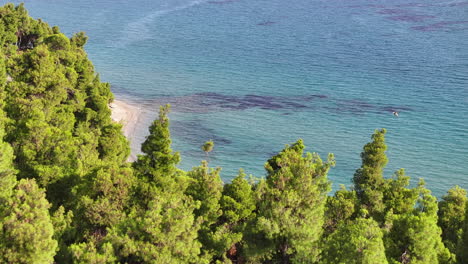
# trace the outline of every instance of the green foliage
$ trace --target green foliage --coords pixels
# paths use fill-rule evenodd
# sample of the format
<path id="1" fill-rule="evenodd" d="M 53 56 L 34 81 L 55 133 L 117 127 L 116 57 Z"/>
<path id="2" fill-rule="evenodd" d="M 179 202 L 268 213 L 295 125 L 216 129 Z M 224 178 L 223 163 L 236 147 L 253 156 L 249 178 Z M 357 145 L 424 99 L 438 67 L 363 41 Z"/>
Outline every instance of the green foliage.
<path id="1" fill-rule="evenodd" d="M 388 263 L 385 255 L 385 251 L 382 238 L 383 238 L 382 232 L 377 223 L 371 219 L 359 218 L 350 222 L 342 222 L 337 229 L 326 241 L 320 263 L 339 264 L 384 264 Z"/>
<path id="2" fill-rule="evenodd" d="M 110 124 L 103 127 L 101 136 L 99 138 L 99 146 L 100 158 L 104 161 L 110 163 L 119 164 L 124 163 L 127 158 L 130 154 L 130 148 L 128 143 L 126 139 L 122 135 L 122 126 L 119 124 Z"/>
<path id="3" fill-rule="evenodd" d="M 193 212 L 199 208 L 200 203 L 193 200 L 191 196 L 185 194 L 188 184 L 188 180 L 176 166 L 179 160 L 178 153 L 172 154 L 171 145 L 168 114 L 169 106 L 160 108 L 159 118 L 155 120 L 150 128 L 150 134 L 142 145 L 144 155 L 140 155 L 134 164 L 136 180 L 134 196 L 132 198 L 137 200 L 128 203 L 128 214 L 115 215 L 103 214 L 102 209 L 114 214 L 120 209 L 124 209 L 128 199 L 128 189 L 132 184 L 128 181 L 128 175 L 118 178 L 124 188 L 116 188 L 116 183 L 103 177 L 104 182 L 109 182 L 109 194 L 105 196 L 113 200 L 97 200 L 93 202 L 85 197 L 82 204 L 93 206 L 84 208 L 83 213 L 96 212 L 86 218 L 98 220 L 92 225 L 103 225 L 108 227 L 103 232 L 102 243 L 108 242 L 112 244 L 119 262 L 128 263 L 198 263 L 201 245 L 197 239 L 200 223 Z M 97 193 L 104 193 L 101 182 L 96 183 Z M 119 208 L 106 208 L 116 201 Z M 107 220 L 99 217 L 108 215 Z"/>
<path id="4" fill-rule="evenodd" d="M 111 243 L 108 242 L 99 247 L 92 241 L 87 243 L 73 244 L 70 248 L 72 255 L 73 263 L 80 264 L 105 264 L 116 263 L 116 259 L 113 248 Z"/>
<path id="5" fill-rule="evenodd" d="M 439 218 L 439 225 L 442 229 L 442 235 L 443 241 L 446 246 L 452 253 L 456 253 L 457 246 L 460 242 L 462 235 L 463 229 L 463 224 L 465 220 L 465 215 L 467 200 L 467 192 L 463 189 L 458 186 L 456 186 L 449 190 L 447 195 L 443 196 L 441 201 L 439 203 L 439 213 L 438 211 Z"/>
<path id="6" fill-rule="evenodd" d="M 410 183 L 410 177 L 405 175 L 404 169 L 400 169 L 395 173 L 391 179 L 386 180 L 385 184 L 384 195 L 384 203 L 386 212 L 391 211 L 395 214 L 400 214 L 409 213 L 413 210 L 414 202 L 417 198 L 419 194 L 418 188 L 408 188 Z"/>
<path id="7" fill-rule="evenodd" d="M 360 211 L 373 217 L 379 224 L 383 225 L 385 233 L 385 245 L 387 257 L 390 262 L 413 263 L 447 263 L 451 260 L 450 254 L 441 241 L 441 229 L 437 225 L 437 203 L 435 197 L 431 196 L 429 191 L 424 187 L 422 182 L 418 188 L 409 189 L 409 177 L 405 175 L 403 168 L 397 171 L 391 179 L 385 180 L 383 176 L 383 170 L 387 162 L 387 158 L 385 154 L 386 147 L 384 137 L 386 132 L 384 129 L 376 132 L 372 137 L 373 141 L 364 146 L 364 150 L 361 154 L 362 162 L 362 167 L 356 171 L 353 179 L 355 188 L 361 207 Z"/>
<path id="8" fill-rule="evenodd" d="M 358 202 L 355 191 L 349 191 L 342 185 L 340 190 L 336 191 L 334 195 L 327 197 L 327 201 L 325 209 L 325 221 L 324 225 L 325 235 L 328 235 L 335 231 L 336 227 L 352 218 L 355 213 Z"/>
<path id="9" fill-rule="evenodd" d="M 130 198 L 129 190 L 133 188 L 132 168 L 121 169 L 129 153 L 128 142 L 122 134 L 120 125 L 112 123 L 108 104 L 113 98 L 108 84 L 101 83 L 83 48 L 87 38 L 82 32 L 77 34 L 70 40 L 56 27 L 51 28 L 44 21 L 31 19 L 22 5 L 8 4 L 0 9 L 0 116 L 1 136 L 6 142 L 0 140 L 1 160 L 5 168 L 1 180 L 10 178 L 16 166 L 19 178 L 34 178 L 40 186 L 47 190 L 47 198 L 53 205 L 54 216 L 52 220 L 56 229 L 54 239 L 59 241 L 60 247 L 57 258 L 60 263 L 69 262 L 70 256 L 67 247 L 75 242 L 91 244 L 90 238 L 93 234 L 121 221 L 122 208 L 126 208 Z M 10 197 L 12 184 L 2 183 L 5 189 L 2 193 Z M 98 240 L 95 245 L 102 245 Z M 13 151 L 7 145 L 13 146 Z"/>
<path id="10" fill-rule="evenodd" d="M 245 230 L 247 222 L 254 216 L 253 212 L 256 207 L 253 195 L 252 187 L 245 178 L 244 172 L 240 169 L 240 173 L 235 177 L 231 183 L 225 184 L 222 190 L 222 196 L 220 196 L 219 203 L 222 213 L 218 218 L 216 223 L 207 229 L 201 229 L 200 239 L 203 243 L 203 247 L 206 248 L 206 245 L 211 245 L 211 251 L 218 260 L 222 260 L 229 263 L 228 259 L 235 261 L 239 261 L 239 257 L 243 242 L 243 234 Z M 207 238 L 208 244 L 202 240 L 203 237 Z M 209 198 L 206 200 L 213 200 Z M 202 207 L 204 206 L 202 200 Z"/>
<path id="11" fill-rule="evenodd" d="M 71 39 L 71 43 L 78 47 L 84 47 L 88 39 L 84 32 L 80 32 L 75 34 L 74 34 L 72 38 Z"/>
<path id="12" fill-rule="evenodd" d="M 171 144 L 168 113 L 171 106 L 160 107 L 159 118 L 154 121 L 150 128 L 150 133 L 141 147 L 145 155 L 139 155 L 137 161 L 132 164 L 138 179 L 136 186 L 135 197 L 136 200 L 135 205 L 142 214 L 147 209 L 150 203 L 154 203 L 154 199 L 162 192 L 178 195 L 180 199 L 185 200 L 186 198 L 184 193 L 188 185 L 188 180 L 183 171 L 179 170 L 176 166 L 180 159 L 179 153 L 172 153 Z M 188 208 L 192 208 L 190 205 Z"/>
<path id="13" fill-rule="evenodd" d="M 26 180 L 24 179 L 19 182 L 11 199 L 7 201 L 6 209 L 1 211 L 0 220 L 0 260 L 4 263 L 52 263 L 57 247 L 57 242 L 53 238 L 54 231 L 51 219 L 48 210 L 50 206 L 45 197 L 44 191 L 38 187 L 34 180 Z"/>
<path id="14" fill-rule="evenodd" d="M 4 46 L 6 44 L 13 44 L 20 48 L 25 44 L 28 44 L 28 40 L 26 37 L 32 32 L 31 20 L 23 4 L 21 4 L 15 7 L 13 3 L 7 3 L 4 7 L 0 8 L 0 46 Z"/>
<path id="15" fill-rule="evenodd" d="M 46 187 L 48 198 L 55 206 L 72 204 L 73 197 L 49 191 L 49 189 L 60 190 L 69 193 L 79 178 L 105 163 L 122 163 L 129 154 L 128 144 L 120 130 L 120 126 L 111 123 L 110 112 L 107 105 L 112 99 L 109 85 L 100 82 L 82 47 L 84 34 L 78 34 L 74 42 L 61 33 L 57 27 L 51 28 L 44 22 L 30 18 L 22 5 L 15 7 L 9 4 L 0 9 L 0 19 L 14 35 L 3 35 L 6 58 L 6 71 L 12 79 L 6 83 L 3 107 L 10 122 L 6 127 L 6 139 L 13 147 L 15 155 L 15 165 L 19 170 L 18 177 L 23 178 L 35 178 L 41 187 Z M 10 49 L 14 45 L 17 49 Z"/>
<path id="16" fill-rule="evenodd" d="M 468 204 L 465 209 L 465 219 L 462 228 L 462 236 L 458 244 L 457 251 L 457 263 L 463 264 L 464 263 L 468 263 Z"/>
<path id="17" fill-rule="evenodd" d="M 221 213 L 219 201 L 221 198 L 223 187 L 223 183 L 219 176 L 220 168 L 214 169 L 210 169 L 207 162 L 203 160 L 201 166 L 193 168 L 187 175 L 191 180 L 186 192 L 189 195 L 195 200 L 200 202 L 201 206 L 194 212 L 196 216 L 203 219 L 204 225 L 208 226 L 216 222 Z"/>
<path id="18" fill-rule="evenodd" d="M 240 223 L 249 219 L 252 215 L 256 207 L 252 189 L 252 187 L 249 183 L 245 178 L 246 176 L 243 170 L 240 170 L 239 174 L 233 179 L 231 183 L 225 184 L 223 190 L 223 194 L 221 198 L 220 203 L 223 213 L 222 217 L 223 217 L 224 222 L 231 223 Z"/>
<path id="19" fill-rule="evenodd" d="M 144 159 L 150 166 L 156 169 L 160 169 L 166 172 L 171 171 L 174 167 L 180 160 L 180 155 L 177 153 L 173 154 L 171 148 L 171 143 L 169 125 L 169 121 L 168 114 L 170 110 L 170 105 L 160 106 L 159 118 L 155 120 L 149 129 L 150 133 L 146 140 L 142 145 L 142 152 L 146 154 L 147 159 Z M 141 157 L 142 159 L 146 156 Z"/>
<path id="20" fill-rule="evenodd" d="M 449 251 L 444 247 L 441 237 L 441 228 L 437 226 L 437 202 L 435 197 L 429 194 L 431 192 L 424 187 L 424 182 L 421 182 L 418 188 L 419 194 L 413 208 L 412 212 L 401 214 L 389 214 L 385 223 L 386 229 L 385 242 L 387 257 L 391 262 L 412 263 L 418 264 L 419 263 L 449 263 L 450 257 Z"/>
<path id="21" fill-rule="evenodd" d="M 198 263 L 198 256 L 200 252 L 201 245 L 197 238 L 199 226 L 195 219 L 193 212 L 196 208 L 196 206 L 191 199 L 178 193 L 170 192 L 160 192 L 154 196 L 145 211 L 132 211 L 127 218 L 118 225 L 111 229 L 108 239 L 114 246 L 115 250 L 120 262 L 135 263 Z"/>
<path id="22" fill-rule="evenodd" d="M 305 147 L 301 139 L 291 146 L 287 147 L 277 155 L 271 158 L 265 165 L 268 174 L 266 180 L 259 183 L 257 190 L 257 217 L 250 227 L 250 241 L 246 249 L 248 257 L 252 259 L 267 260 L 274 262 L 285 262 L 300 263 L 317 261 L 320 251 L 319 240 L 322 234 L 322 226 L 324 222 L 324 213 L 327 193 L 331 187 L 327 178 L 328 169 L 334 164 L 333 156 L 330 156 L 328 162 L 324 163 L 317 154 L 308 153 L 304 157 L 303 152 Z"/>
<path id="23" fill-rule="evenodd" d="M 109 85 L 101 83 L 95 73 L 92 65 L 87 58 L 83 46 L 86 38 L 83 33 L 77 34 L 75 40 L 71 41 L 59 31 L 58 27 L 51 28 L 44 22 L 30 18 L 22 5 L 15 7 L 9 3 L 0 10 L 1 20 L 8 32 L 3 35 L 4 50 L 7 57 L 6 71 L 12 79 L 5 86 L 4 107 L 7 116 L 12 122 L 6 128 L 6 140 L 13 146 L 20 178 L 36 178 L 40 186 L 47 187 L 52 184 L 61 185 L 60 188 L 70 190 L 72 186 L 68 186 L 72 179 L 86 174 L 101 162 L 124 161 L 128 155 L 128 144 L 120 131 L 120 126 L 111 124 L 110 111 L 107 106 L 112 98 Z M 48 193 L 48 197 L 57 205 L 63 203 L 63 199 Z M 9 47 L 14 45 L 18 51 Z"/>
<path id="24" fill-rule="evenodd" d="M 160 187 L 173 188 L 170 186 L 174 185 L 181 173 L 176 167 L 180 160 L 180 156 L 179 153 L 173 153 L 171 147 L 171 143 L 169 125 L 169 119 L 167 115 L 170 109 L 170 105 L 160 106 L 159 118 L 155 120 L 149 129 L 150 133 L 142 145 L 142 152 L 146 155 L 139 155 L 134 167 L 144 179 L 154 183 Z"/>
<path id="25" fill-rule="evenodd" d="M 208 153 L 212 151 L 214 146 L 214 142 L 211 140 L 206 142 L 205 142 L 202 147 L 202 150 L 206 153 Z"/>
<path id="26" fill-rule="evenodd" d="M 13 193 L 13 189 L 16 184 L 16 172 L 13 167 L 13 157 L 14 159 L 13 150 L 8 143 L 3 141 L 4 134 L 3 123 L 5 119 L 3 112 L 0 107 L 0 212 L 7 201 Z"/>
<path id="27" fill-rule="evenodd" d="M 222 196 L 223 183 L 219 175 L 220 171 L 220 168 L 214 169 L 210 169 L 207 162 L 203 160 L 201 166 L 193 168 L 187 175 L 190 179 L 189 185 L 186 191 L 187 194 L 200 204 L 199 208 L 194 210 L 194 215 L 201 223 L 201 227 L 199 231 L 199 239 L 203 246 L 202 251 L 205 258 L 209 260 L 215 257 L 219 257 L 223 255 L 226 249 L 217 245 L 221 242 L 216 241 L 219 235 L 215 234 L 218 220 L 222 213 L 220 206 L 220 200 Z"/>
<path id="28" fill-rule="evenodd" d="M 52 50 L 56 50 L 54 51 L 61 50 L 68 50 L 70 47 L 70 40 L 64 35 L 60 33 L 56 34 L 53 34 L 44 39 L 44 43 Z"/>
<path id="29" fill-rule="evenodd" d="M 5 132 L 5 128 L 4 126 L 8 121 L 3 110 L 4 105 L 3 103 L 4 93 L 3 89 L 6 81 L 6 75 L 3 54 L 4 53 L 0 52 L 0 204 L 1 204 L 12 195 L 13 189 L 16 183 L 16 178 L 15 174 L 16 172 L 13 167 L 13 161 L 14 157 L 13 150 L 8 142 L 4 142 Z M 1 211 L 1 205 L 0 208 Z"/>
<path id="30" fill-rule="evenodd" d="M 82 220 L 78 223 L 81 228 L 80 233 L 85 233 L 85 229 L 91 232 L 98 230 L 103 230 L 116 224 L 125 216 L 125 211 L 128 211 L 128 206 L 130 202 L 132 189 L 136 180 L 131 169 L 127 167 L 103 167 L 88 175 L 82 185 L 78 186 L 76 192 L 76 196 L 80 198 L 76 207 L 77 215 Z"/>
<path id="31" fill-rule="evenodd" d="M 76 235 L 76 230 L 72 224 L 74 216 L 72 211 L 65 212 L 64 206 L 60 206 L 51 216 L 52 221 L 54 229 L 54 234 L 53 238 L 58 241 L 58 251 L 55 257 L 55 261 L 58 263 L 64 263 L 69 262 L 68 242 L 73 241 Z"/>
<path id="32" fill-rule="evenodd" d="M 361 204 L 361 208 L 365 209 L 369 212 L 371 216 L 376 216 L 384 210 L 383 199 L 383 191 L 384 185 L 383 170 L 388 161 L 385 152 L 387 148 L 385 144 L 385 137 L 386 129 L 379 130 L 376 130 L 372 137 L 373 141 L 365 145 L 362 154 L 361 152 L 362 166 L 355 172 L 353 180 L 355 190 Z"/>
<path id="33" fill-rule="evenodd" d="M 2 50 L 0 48 L 0 96 L 1 101 L 3 104 L 4 89 L 3 91 L 5 84 L 6 86 L 7 78 L 5 64 L 5 55 L 4 55 Z M 2 108 L 3 110 L 3 106 L 2 104 Z"/>

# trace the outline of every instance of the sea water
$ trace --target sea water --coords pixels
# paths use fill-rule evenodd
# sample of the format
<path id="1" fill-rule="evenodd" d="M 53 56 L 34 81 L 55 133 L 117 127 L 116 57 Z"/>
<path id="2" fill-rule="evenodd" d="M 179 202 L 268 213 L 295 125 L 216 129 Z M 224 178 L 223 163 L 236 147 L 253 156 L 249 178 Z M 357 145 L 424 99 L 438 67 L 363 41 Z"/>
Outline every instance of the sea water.
<path id="1" fill-rule="evenodd" d="M 79 0 L 24 0 L 26 7 L 33 17 L 43 19 L 51 25 L 58 25 L 68 36 L 83 30 L 90 37 L 86 49 L 103 81 L 110 82 L 115 96 L 141 107 L 144 113 L 136 137 L 132 139 L 132 148 L 137 151 L 160 104 L 172 103 L 171 128 L 174 149 L 182 155 L 181 169 L 190 169 L 204 159 L 210 159 L 210 165 L 222 167 L 222 178 L 227 182 L 236 175 L 239 168 L 258 177 L 265 176 L 263 163 L 287 144 L 303 138 L 309 152 L 318 152 L 325 160 L 328 153 L 335 153 L 336 166 L 328 173 L 335 189 L 341 184 L 350 185 L 354 171 L 360 166 L 360 152 L 376 128 L 386 128 L 389 162 L 385 174 L 389 178 L 397 168 L 404 168 L 414 182 L 423 177 L 429 188 L 439 197 L 455 184 L 468 189 L 468 1 L 460 0 L 290 0 Z M 200 146 L 211 138 L 215 143 L 214 151 L 206 156 Z"/>

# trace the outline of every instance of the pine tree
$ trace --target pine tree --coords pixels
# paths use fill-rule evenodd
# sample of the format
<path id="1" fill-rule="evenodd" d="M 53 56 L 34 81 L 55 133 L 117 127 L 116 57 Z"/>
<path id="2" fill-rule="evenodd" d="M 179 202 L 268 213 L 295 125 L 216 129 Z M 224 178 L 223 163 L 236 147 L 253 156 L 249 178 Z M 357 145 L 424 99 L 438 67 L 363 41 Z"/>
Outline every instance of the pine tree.
<path id="1" fill-rule="evenodd" d="M 322 256 L 320 263 L 328 264 L 384 264 L 388 263 L 385 254 L 385 249 L 383 243 L 383 235 L 377 223 L 371 219 L 358 218 L 358 219 L 348 222 L 342 222 L 334 233 L 326 240 Z"/>
<path id="2" fill-rule="evenodd" d="M 141 150 L 146 155 L 140 155 L 135 165 L 136 169 L 143 175 L 147 177 L 152 178 L 156 181 L 161 181 L 161 185 L 165 182 L 165 178 L 171 179 L 171 177 L 175 177 L 177 173 L 176 164 L 180 162 L 180 157 L 179 153 L 172 153 L 171 144 L 168 114 L 170 110 L 170 105 L 160 106 L 159 118 L 153 122 L 149 129 L 150 133 L 143 144 Z"/>
<path id="3" fill-rule="evenodd" d="M 325 232 L 324 235 L 328 235 L 334 232 L 337 227 L 348 220 L 352 219 L 356 212 L 357 203 L 358 203 L 355 191 L 349 191 L 342 185 L 340 190 L 336 191 L 334 195 L 327 197 L 327 201 L 325 209 L 325 219 L 324 228 Z"/>
<path id="4" fill-rule="evenodd" d="M 73 225 L 74 216 L 72 210 L 65 212 L 64 206 L 60 206 L 51 216 L 52 223 L 54 228 L 54 234 L 53 238 L 58 241 L 58 246 L 57 253 L 54 258 L 55 263 L 67 263 L 71 262 L 70 259 L 69 244 L 73 242 L 77 236 L 76 233 L 76 229 Z"/>
<path id="5" fill-rule="evenodd" d="M 135 174 L 138 179 L 136 190 L 136 201 L 143 210 L 152 199 L 156 195 L 160 192 L 167 192 L 184 193 L 187 187 L 188 179 L 183 171 L 176 167 L 180 160 L 180 156 L 178 152 L 172 152 L 171 145 L 168 114 L 170 109 L 170 104 L 160 108 L 159 117 L 153 122 L 149 129 L 150 133 L 142 145 L 142 149 L 143 155 L 139 155 L 137 161 L 133 163 Z"/>
<path id="6" fill-rule="evenodd" d="M 7 80 L 6 70 L 5 65 L 5 56 L 1 48 L 0 50 L 0 91 L 2 102 L 2 110 L 3 108 L 3 104 L 4 88 L 6 84 Z"/>
<path id="7" fill-rule="evenodd" d="M 54 231 L 52 222 L 48 210 L 50 206 L 45 197 L 44 191 L 39 188 L 33 180 L 22 180 L 18 183 L 16 179 L 16 171 L 13 164 L 14 155 L 12 147 L 6 142 L 4 142 L 5 133 L 4 126 L 8 121 L 3 109 L 5 105 L 4 101 L 5 97 L 5 90 L 4 90 L 6 75 L 5 73 L 4 56 L 0 51 L 0 261 L 6 263 L 52 263 L 58 243 L 53 238 Z"/>
<path id="8" fill-rule="evenodd" d="M 385 213 L 390 211 L 394 214 L 403 214 L 412 212 L 414 208 L 414 204 L 419 194 L 419 190 L 416 188 L 409 188 L 410 182 L 410 177 L 405 175 L 405 169 L 401 169 L 396 171 L 393 176 L 389 179 L 385 181 L 384 196 L 383 200 L 385 208 Z"/>
<path id="9" fill-rule="evenodd" d="M 202 149 L 205 153 L 206 156 L 209 160 L 209 153 L 213 150 L 214 146 L 214 142 L 212 140 L 208 140 L 210 141 L 206 141 L 202 146 Z"/>
<path id="10" fill-rule="evenodd" d="M 35 20 L 29 17 L 23 5 L 8 4 L 0 9 L 0 39 L 2 54 L 0 64 L 0 88 L 2 92 L 2 107 L 8 119 L 5 139 L 14 148 L 15 162 L 19 178 L 35 178 L 40 186 L 46 188 L 47 197 L 55 209 L 62 205 L 69 211 L 78 197 L 72 196 L 72 189 L 82 178 L 101 166 L 120 165 L 125 161 L 129 151 L 128 143 L 120 131 L 121 125 L 112 123 L 108 104 L 112 99 L 109 84 L 101 83 L 83 48 L 87 37 L 82 33 L 75 35 L 71 40 L 61 33 L 58 27 L 51 27 L 41 20 Z M 4 83 L 5 67 L 8 74 L 8 81 Z"/>
<path id="11" fill-rule="evenodd" d="M 22 179 L 18 184 L 12 197 L 7 203 L 6 209 L 1 212 L 0 219 L 0 261 L 3 263 L 52 263 L 57 247 L 57 242 L 53 238 L 54 231 L 52 222 L 48 210 L 50 206 L 45 197 L 44 191 L 38 187 L 34 180 L 30 180 Z"/>
<path id="12" fill-rule="evenodd" d="M 221 229 L 226 230 L 221 240 L 225 251 L 227 251 L 227 257 L 234 261 L 239 261 L 243 244 L 243 237 L 248 221 L 255 217 L 254 210 L 256 209 L 256 205 L 251 184 L 245 179 L 246 176 L 243 170 L 240 170 L 238 175 L 231 182 L 224 185 L 223 192 L 220 202 L 222 211 L 221 222 L 223 225 Z"/>
<path id="13" fill-rule="evenodd" d="M 80 264 L 107 264 L 116 263 L 116 259 L 113 248 L 111 243 L 108 242 L 99 247 L 92 241 L 86 243 L 74 244 L 69 248 L 71 248 L 73 263 Z"/>
<path id="14" fill-rule="evenodd" d="M 16 183 L 15 171 L 13 166 L 13 162 L 14 156 L 12 147 L 8 143 L 4 141 L 5 133 L 5 125 L 8 121 L 6 116 L 3 110 L 4 104 L 4 99 L 5 95 L 4 86 L 6 82 L 6 77 L 4 61 L 4 56 L 0 49 L 0 204 L 1 204 L 12 195 L 13 189 Z"/>
<path id="15" fill-rule="evenodd" d="M 464 222 L 462 226 L 462 235 L 457 247 L 457 263 L 461 264 L 468 263 L 468 203 L 465 209 L 465 218 Z"/>
<path id="16" fill-rule="evenodd" d="M 304 143 L 300 140 L 291 146 L 287 147 L 277 155 L 268 160 L 265 166 L 268 174 L 266 180 L 259 183 L 257 187 L 257 218 L 252 223 L 249 232 L 249 242 L 246 251 L 248 258 L 252 261 L 268 260 L 275 263 L 312 263 L 318 260 L 320 249 L 319 241 L 323 231 L 322 226 L 324 222 L 324 209 L 330 185 L 327 177 L 328 169 L 335 163 L 331 154 L 327 163 L 323 163 L 318 154 L 309 154 L 303 157 Z"/>
<path id="17" fill-rule="evenodd" d="M 153 122 L 149 129 L 150 133 L 142 145 L 142 151 L 145 155 L 139 155 L 137 161 L 133 164 L 137 174 L 140 179 L 139 186 L 139 199 L 142 201 L 151 196 L 152 188 L 160 188 L 167 191 L 174 190 L 180 191 L 179 184 L 185 184 L 180 181 L 186 181 L 183 172 L 176 167 L 180 160 L 180 156 L 178 152 L 174 153 L 171 148 L 171 143 L 168 114 L 170 110 L 170 105 L 160 106 L 159 118 Z"/>
<path id="18" fill-rule="evenodd" d="M 219 174 L 221 169 L 220 168 L 210 169 L 207 162 L 203 160 L 201 166 L 193 168 L 187 175 L 190 179 L 189 185 L 186 191 L 186 194 L 190 195 L 193 199 L 200 202 L 200 208 L 194 212 L 197 217 L 203 218 L 204 226 L 208 228 L 208 227 L 216 222 L 222 213 L 221 211 L 219 202 L 222 196 L 223 184 Z"/>
<path id="19" fill-rule="evenodd" d="M 387 148 L 385 144 L 385 137 L 386 129 L 382 129 L 380 130 L 376 130 L 372 137 L 372 142 L 366 144 L 361 154 L 362 162 L 361 168 L 356 171 L 353 179 L 354 187 L 362 208 L 367 210 L 371 216 L 375 217 L 382 213 L 384 209 L 383 198 L 383 190 L 385 182 L 383 176 L 383 170 L 388 161 L 385 152 Z"/>
<path id="20" fill-rule="evenodd" d="M 106 240 L 112 243 L 115 251 L 119 258 L 119 262 L 124 263 L 152 263 L 156 264 L 163 263 L 200 263 L 199 258 L 201 244 L 197 239 L 199 226 L 194 216 L 193 212 L 196 208 L 196 204 L 189 198 L 180 193 L 172 192 L 161 192 L 154 195 L 146 211 L 133 210 L 125 220 L 111 229 Z"/>
<path id="21" fill-rule="evenodd" d="M 14 156 L 13 154 L 13 150 L 9 144 L 3 140 L 5 134 L 4 132 L 3 125 L 6 119 L 1 108 L 1 92 L 0 94 L 0 211 L 2 210 L 2 206 L 6 204 L 4 203 L 10 198 L 13 193 L 13 189 L 16 184 L 16 172 L 13 165 L 13 160 Z"/>
<path id="22" fill-rule="evenodd" d="M 201 245 L 197 238 L 200 224 L 195 217 L 194 210 L 199 209 L 200 203 L 195 201 L 189 196 L 185 194 L 188 186 L 188 178 L 175 166 L 179 161 L 179 153 L 172 153 L 168 117 L 169 105 L 160 109 L 159 119 L 155 120 L 150 128 L 150 134 L 142 145 L 144 155 L 140 155 L 134 165 L 137 184 L 135 190 L 134 201 L 128 214 L 123 220 L 111 227 L 103 243 L 110 242 L 113 246 L 119 262 L 126 263 L 199 263 L 199 258 Z"/>
<path id="23" fill-rule="evenodd" d="M 88 175 L 86 180 L 81 183 L 76 189 L 76 196 L 80 197 L 76 207 L 76 218 L 79 219 L 79 233 L 85 235 L 88 231 L 90 235 L 95 232 L 105 232 L 106 228 L 110 227 L 118 223 L 125 217 L 125 213 L 129 210 L 132 191 L 136 180 L 130 167 L 103 167 Z"/>
<path id="24" fill-rule="evenodd" d="M 195 216 L 201 223 L 201 227 L 199 231 L 199 239 L 202 244 L 202 251 L 204 258 L 210 261 L 214 258 L 219 258 L 224 254 L 225 250 L 223 247 L 218 246 L 219 243 L 215 233 L 218 226 L 216 225 L 222 213 L 220 206 L 220 200 L 222 195 L 223 183 L 220 177 L 220 168 L 214 169 L 210 169 L 208 166 L 208 162 L 203 161 L 201 166 L 193 168 L 187 175 L 190 179 L 189 185 L 185 193 L 201 204 L 200 207 L 194 211 Z"/>
<path id="25" fill-rule="evenodd" d="M 445 247 L 442 242 L 441 236 L 442 230 L 437 224 L 437 201 L 424 186 L 424 182 L 421 181 L 418 188 L 419 195 L 415 201 L 412 211 L 408 213 L 387 215 L 385 226 L 386 233 L 384 238 L 387 256 L 390 262 L 396 262 L 417 264 L 430 263 L 448 263 L 450 260 L 450 253 Z"/>
<path id="26" fill-rule="evenodd" d="M 458 186 L 456 186 L 449 190 L 447 195 L 443 196 L 441 201 L 439 203 L 439 213 L 438 211 L 439 219 L 438 224 L 442 229 L 442 238 L 444 243 L 451 253 L 455 254 L 457 247 L 461 240 L 463 224 L 465 219 L 465 214 L 467 199 L 467 192 L 463 189 Z"/>
<path id="27" fill-rule="evenodd" d="M 221 206 L 223 213 L 222 217 L 224 222 L 233 223 L 238 223 L 244 221 L 250 217 L 255 209 L 255 202 L 253 194 L 252 185 L 245 179 L 246 175 L 241 168 L 238 175 L 233 179 L 231 183 L 224 184 L 222 197 L 220 201 Z"/>

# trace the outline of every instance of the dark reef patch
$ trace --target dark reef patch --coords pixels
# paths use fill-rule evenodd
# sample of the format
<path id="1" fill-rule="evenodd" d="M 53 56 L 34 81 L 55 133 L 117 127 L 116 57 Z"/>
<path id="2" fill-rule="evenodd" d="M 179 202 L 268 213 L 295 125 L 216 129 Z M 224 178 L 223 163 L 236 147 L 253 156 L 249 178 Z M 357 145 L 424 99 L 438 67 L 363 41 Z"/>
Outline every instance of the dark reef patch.
<path id="1" fill-rule="evenodd" d="M 288 97 L 274 96 L 269 96 L 250 94 L 240 96 L 228 95 L 210 92 L 204 92 L 191 95 L 174 97 L 161 97 L 152 101 L 150 104 L 155 105 L 170 103 L 175 111 L 184 112 L 191 112 L 200 113 L 224 110 L 235 110 L 233 111 L 245 110 L 255 108 L 266 110 L 279 110 L 283 109 L 287 110 L 310 109 L 314 108 L 310 102 L 317 99 L 324 99 L 329 98 L 325 95 L 317 95 L 295 96 Z"/>
<path id="2" fill-rule="evenodd" d="M 298 111 L 330 111 L 336 113 L 349 113 L 353 114 L 376 113 L 383 113 L 397 111 L 412 111 L 413 109 L 407 106 L 373 104 L 361 99 L 354 99 L 332 98 L 326 95 L 320 94 L 312 94 L 300 96 L 279 96 L 250 94 L 242 95 L 228 95 L 212 92 L 204 92 L 185 96 L 163 97 L 148 101 L 147 105 L 156 106 L 169 103 L 175 112 L 192 113 L 210 113 L 218 111 L 241 111 L 253 109 L 258 109 L 276 111 L 283 115 L 288 115 Z M 203 133 L 210 135 L 208 130 Z"/>
<path id="3" fill-rule="evenodd" d="M 318 94 L 314 94 L 312 95 L 306 95 L 302 97 L 300 97 L 302 100 L 309 101 L 316 99 L 325 99 L 329 97 L 326 95 Z"/>
<path id="4" fill-rule="evenodd" d="M 403 9 L 383 9 L 379 11 L 376 13 L 382 14 L 395 15 L 399 14 L 403 14 L 408 13 L 408 11 Z"/>
<path id="5" fill-rule="evenodd" d="M 258 26 L 268 26 L 278 23 L 274 21 L 265 21 L 263 22 L 257 23 Z"/>
<path id="6" fill-rule="evenodd" d="M 391 16 L 387 18 L 394 21 L 413 22 L 421 22 L 426 20 L 435 18 L 435 16 L 427 15 L 410 15 Z"/>

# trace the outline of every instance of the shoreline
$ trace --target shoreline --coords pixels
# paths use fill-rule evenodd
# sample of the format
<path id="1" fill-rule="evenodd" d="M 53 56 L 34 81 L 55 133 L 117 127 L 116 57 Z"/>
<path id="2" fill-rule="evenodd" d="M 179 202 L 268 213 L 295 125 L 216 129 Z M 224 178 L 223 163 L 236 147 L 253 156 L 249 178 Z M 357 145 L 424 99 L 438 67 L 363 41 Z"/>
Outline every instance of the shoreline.
<path id="1" fill-rule="evenodd" d="M 127 161 L 136 161 L 136 155 L 132 147 L 136 137 L 136 131 L 142 115 L 142 109 L 123 100 L 114 99 L 109 105 L 111 112 L 111 117 L 113 121 L 122 124 L 122 133 L 127 139 L 130 143 L 131 149 L 131 153 Z"/>

